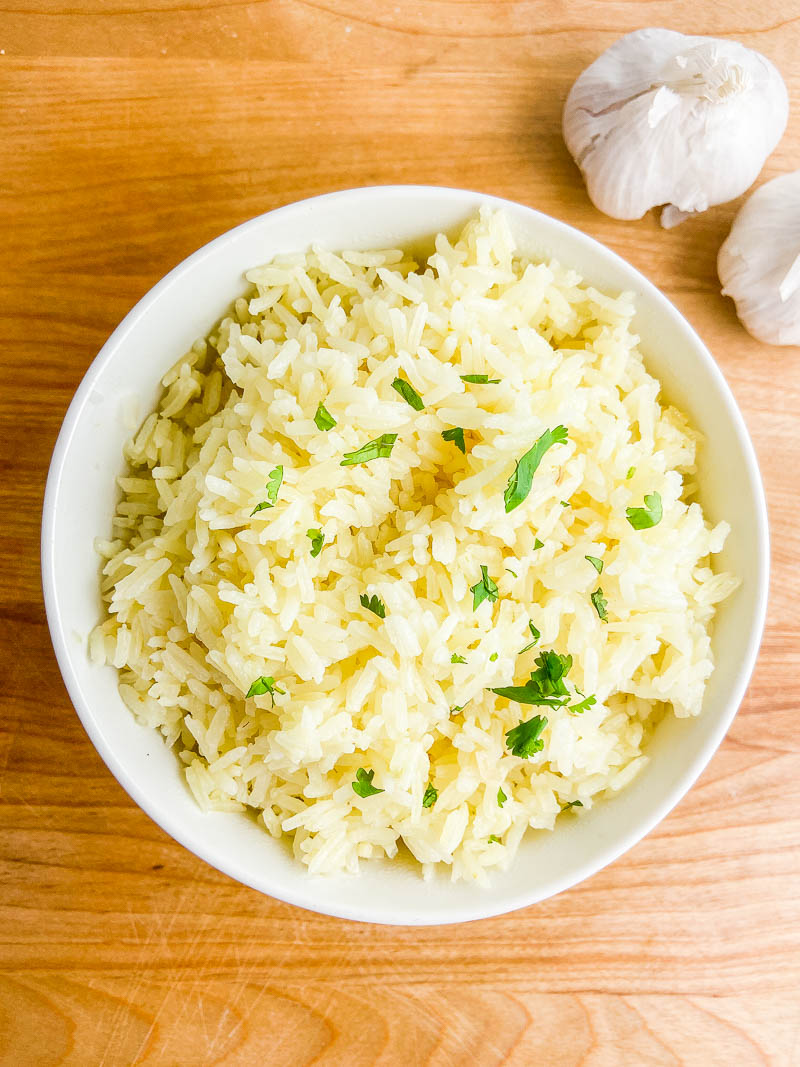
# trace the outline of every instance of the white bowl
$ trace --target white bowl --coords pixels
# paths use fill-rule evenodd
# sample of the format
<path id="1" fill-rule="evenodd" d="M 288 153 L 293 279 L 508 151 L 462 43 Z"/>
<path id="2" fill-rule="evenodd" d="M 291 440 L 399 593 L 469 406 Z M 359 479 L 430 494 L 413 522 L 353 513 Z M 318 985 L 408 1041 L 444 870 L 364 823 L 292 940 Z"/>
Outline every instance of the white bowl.
<path id="1" fill-rule="evenodd" d="M 473 192 L 431 187 L 402 186 L 355 189 L 301 201 L 246 222 L 208 244 L 175 268 L 138 303 L 109 339 L 83 379 L 67 414 L 51 462 L 43 512 L 42 565 L 46 608 L 55 651 L 69 694 L 95 747 L 128 794 L 171 836 L 221 871 L 261 891 L 304 908 L 356 920 L 407 925 L 461 922 L 506 912 L 554 895 L 601 869 L 642 838 L 679 801 L 709 761 L 739 706 L 755 661 L 764 622 L 768 580 L 768 532 L 764 496 L 753 448 L 734 400 L 714 360 L 691 327 L 658 290 L 617 255 L 571 227 L 518 204 Z M 314 241 L 334 249 L 406 246 L 461 225 L 482 203 L 505 209 L 522 252 L 562 260 L 603 290 L 633 290 L 638 309 L 635 325 L 649 370 L 662 381 L 666 397 L 686 411 L 707 440 L 701 455 L 701 499 L 711 522 L 726 518 L 733 528 L 719 564 L 742 577 L 742 586 L 720 609 L 713 639 L 716 667 L 708 686 L 702 714 L 696 719 L 665 718 L 648 748 L 653 760 L 628 789 L 577 818 L 560 821 L 555 832 L 530 832 L 508 872 L 494 874 L 489 889 L 439 878 L 425 883 L 411 864 L 366 863 L 359 877 L 316 878 L 244 814 L 202 814 L 188 791 L 175 756 L 156 732 L 138 725 L 117 694 L 117 671 L 92 665 L 87 656 L 87 636 L 102 614 L 93 538 L 109 534 L 123 444 L 129 434 L 121 414 L 123 402 L 134 395 L 143 415 L 155 405 L 160 377 L 197 337 L 203 336 L 244 288 L 242 272 L 279 252 L 302 250 Z"/>

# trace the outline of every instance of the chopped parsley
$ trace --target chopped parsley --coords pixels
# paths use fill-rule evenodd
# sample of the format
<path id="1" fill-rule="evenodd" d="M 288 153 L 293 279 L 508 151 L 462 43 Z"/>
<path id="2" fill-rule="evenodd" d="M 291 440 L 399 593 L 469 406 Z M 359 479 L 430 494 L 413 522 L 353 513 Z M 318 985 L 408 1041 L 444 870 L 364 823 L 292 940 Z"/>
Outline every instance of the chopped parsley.
<path id="1" fill-rule="evenodd" d="M 578 800 L 573 800 L 562 806 L 561 811 L 563 812 L 576 807 L 583 807 L 582 801 Z"/>
<path id="2" fill-rule="evenodd" d="M 414 410 L 419 411 L 423 410 L 425 405 L 421 397 L 409 382 L 396 376 L 391 386 Z"/>
<path id="3" fill-rule="evenodd" d="M 449 710 L 449 714 L 457 714 L 463 711 L 463 708 L 466 707 L 469 702 L 468 700 L 464 705 L 456 705 L 452 706 Z"/>
<path id="4" fill-rule="evenodd" d="M 309 528 L 307 531 L 306 536 L 311 540 L 311 556 L 316 557 L 319 555 L 324 544 L 324 535 L 319 529 Z"/>
<path id="5" fill-rule="evenodd" d="M 499 653 L 495 652 L 491 654 L 489 658 L 490 662 L 495 662 L 499 657 Z"/>
<path id="6" fill-rule="evenodd" d="M 488 574 L 487 566 L 481 565 L 481 570 L 482 576 L 480 581 L 470 588 L 473 593 L 473 612 L 487 599 L 491 602 L 496 602 L 498 598 L 498 586 Z"/>
<path id="7" fill-rule="evenodd" d="M 337 421 L 328 411 L 321 401 L 318 405 L 314 418 L 314 422 L 319 430 L 327 432 L 337 425 Z"/>
<path id="8" fill-rule="evenodd" d="M 435 803 L 438 798 L 438 790 L 433 785 L 429 783 L 424 793 L 422 803 L 423 808 L 431 808 Z"/>
<path id="9" fill-rule="evenodd" d="M 458 654 L 454 653 L 451 657 L 451 664 L 466 664 L 466 659 L 462 656 Z"/>
<path id="10" fill-rule="evenodd" d="M 568 702 L 569 696 L 564 680 L 572 665 L 572 657 L 552 651 L 542 651 L 536 658 L 537 669 L 531 672 L 530 679 L 524 686 L 515 686 L 495 688 L 490 689 L 496 694 L 524 704 L 559 707 Z"/>
<path id="11" fill-rule="evenodd" d="M 370 597 L 366 594 L 361 594 L 360 599 L 362 606 L 373 613 L 380 618 L 385 620 L 386 609 L 384 604 L 376 594 Z"/>
<path id="12" fill-rule="evenodd" d="M 274 693 L 285 694 L 285 690 L 277 685 L 273 676 L 260 676 L 250 686 L 246 694 L 246 700 L 256 696 L 264 695 L 268 693 L 271 698 L 273 708 L 274 706 Z"/>
<path id="13" fill-rule="evenodd" d="M 488 841 L 490 843 L 501 843 L 501 839 L 496 835 L 493 834 L 489 836 Z"/>
<path id="14" fill-rule="evenodd" d="M 607 601 L 603 596 L 603 592 L 601 587 L 598 587 L 591 595 L 591 600 L 601 621 L 607 622 L 608 618 L 607 611 Z"/>
<path id="15" fill-rule="evenodd" d="M 388 458 L 391 454 L 393 447 L 398 435 L 394 433 L 386 433 L 362 446 L 353 452 L 345 453 L 345 458 L 340 462 L 341 466 L 355 465 L 369 462 L 378 458 Z"/>
<path id="16" fill-rule="evenodd" d="M 630 480 L 634 475 L 636 471 L 636 466 L 630 466 L 626 474 L 626 480 Z"/>
<path id="17" fill-rule="evenodd" d="M 534 550 L 538 550 L 545 546 L 543 546 L 543 542 L 538 538 L 536 538 L 534 544 Z"/>
<path id="18" fill-rule="evenodd" d="M 563 508 L 567 508 L 570 506 L 570 502 L 565 500 L 561 500 L 560 503 Z"/>
<path id="19" fill-rule="evenodd" d="M 594 567 L 598 574 L 602 573 L 604 564 L 602 559 L 590 555 L 586 555 L 584 558 Z"/>
<path id="20" fill-rule="evenodd" d="M 592 695 L 593 696 L 586 697 L 581 701 L 574 705 L 568 706 L 567 711 L 572 714 L 581 714 L 586 710 L 596 704 L 596 697 Z"/>
<path id="21" fill-rule="evenodd" d="M 505 734 L 507 746 L 513 755 L 526 759 L 537 752 L 542 750 L 544 743 L 540 736 L 548 721 L 545 716 L 536 715 L 529 720 L 522 722 Z"/>
<path id="22" fill-rule="evenodd" d="M 528 627 L 534 641 L 532 641 L 519 651 L 518 655 L 525 653 L 535 646 L 541 636 L 540 631 L 535 626 L 532 621 L 529 621 Z"/>
<path id="23" fill-rule="evenodd" d="M 653 527 L 661 521 L 663 513 L 662 502 L 659 492 L 645 495 L 643 508 L 626 507 L 626 517 L 631 526 L 636 530 L 640 530 Z"/>
<path id="24" fill-rule="evenodd" d="M 553 430 L 548 430 L 540 436 L 533 446 L 516 463 L 515 470 L 509 479 L 504 494 L 505 510 L 507 514 L 520 505 L 528 497 L 531 487 L 533 477 L 544 455 L 551 446 L 558 444 L 565 444 L 568 438 L 568 432 L 566 427 L 559 425 Z"/>
<path id="25" fill-rule="evenodd" d="M 505 570 L 506 571 L 511 574 L 514 578 L 518 578 L 518 574 L 510 568 L 506 567 Z"/>
<path id="26" fill-rule="evenodd" d="M 466 450 L 465 445 L 464 430 L 460 427 L 454 427 L 441 432 L 441 437 L 446 441 L 452 441 L 463 454 Z"/>
<path id="27" fill-rule="evenodd" d="M 460 376 L 461 380 L 470 384 L 499 384 L 502 379 L 490 379 L 487 374 L 467 374 Z"/>
<path id="28" fill-rule="evenodd" d="M 274 507 L 277 499 L 278 492 L 283 480 L 283 466 L 279 465 L 269 473 L 266 488 L 266 493 L 267 499 L 261 502 L 255 507 L 251 513 L 253 515 L 265 509 Z"/>
<path id="29" fill-rule="evenodd" d="M 508 797 L 500 786 L 497 793 L 497 800 L 498 806 L 502 808 Z"/>
<path id="30" fill-rule="evenodd" d="M 358 768 L 356 775 L 356 780 L 351 783 L 353 790 L 359 797 L 364 798 L 383 792 L 384 790 L 373 786 L 372 781 L 374 777 L 374 770 L 367 771 L 363 768 Z"/>

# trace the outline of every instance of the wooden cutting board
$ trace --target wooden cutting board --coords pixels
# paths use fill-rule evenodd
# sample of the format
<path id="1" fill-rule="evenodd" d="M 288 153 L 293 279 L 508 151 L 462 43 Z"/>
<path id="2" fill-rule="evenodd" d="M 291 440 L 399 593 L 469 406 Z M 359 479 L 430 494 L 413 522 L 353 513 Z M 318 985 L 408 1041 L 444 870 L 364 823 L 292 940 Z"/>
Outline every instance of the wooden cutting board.
<path id="1" fill-rule="evenodd" d="M 718 290 L 714 259 L 738 205 L 730 203 L 667 233 L 651 217 L 625 225 L 595 212 L 560 138 L 560 111 L 569 85 L 585 65 L 622 33 L 648 24 L 733 37 L 766 53 L 782 70 L 793 98 L 790 125 L 761 180 L 800 166 L 800 2 L 490 2 L 486 0 L 272 0 L 268 2 L 181 0 L 20 0 L 0 11 L 0 212 L 4 237 L 0 291 L 2 445 L 0 607 L 4 624 L 0 732 L 0 1065 L 100 1065 L 522 1065 L 800 1064 L 800 646 L 800 350 L 763 347 L 748 337 Z M 665 291 L 709 343 L 736 395 L 757 446 L 768 491 L 773 542 L 773 579 L 768 629 L 751 688 L 728 737 L 696 787 L 656 831 L 610 868 L 556 899 L 505 917 L 453 928 L 397 930 L 345 923 L 279 904 L 229 880 L 175 844 L 127 799 L 85 737 L 60 681 L 44 618 L 37 571 L 40 507 L 49 455 L 72 392 L 113 326 L 160 276 L 195 248 L 243 219 L 301 197 L 349 186 L 393 181 L 465 186 L 517 199 L 566 220 L 616 249 Z"/>

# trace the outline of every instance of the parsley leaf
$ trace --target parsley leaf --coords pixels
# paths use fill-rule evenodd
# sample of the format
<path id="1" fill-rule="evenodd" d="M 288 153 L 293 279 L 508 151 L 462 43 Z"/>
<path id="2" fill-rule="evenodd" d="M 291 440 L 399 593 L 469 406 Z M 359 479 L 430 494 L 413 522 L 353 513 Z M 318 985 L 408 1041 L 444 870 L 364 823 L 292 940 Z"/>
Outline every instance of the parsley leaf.
<path id="1" fill-rule="evenodd" d="M 497 800 L 498 806 L 502 808 L 508 797 L 500 786 L 497 793 Z"/>
<path id="2" fill-rule="evenodd" d="M 464 430 L 460 427 L 454 427 L 441 432 L 441 437 L 446 441 L 452 441 L 461 452 L 465 454 L 465 445 Z"/>
<path id="3" fill-rule="evenodd" d="M 435 803 L 438 798 L 438 790 L 433 785 L 429 783 L 424 793 L 422 803 L 423 808 L 431 808 Z"/>
<path id="4" fill-rule="evenodd" d="M 529 621 L 528 628 L 534 640 L 528 644 L 518 652 L 518 655 L 525 653 L 535 646 L 541 636 L 540 632 L 534 625 L 532 621 Z"/>
<path id="5" fill-rule="evenodd" d="M 353 452 L 345 453 L 345 458 L 339 463 L 344 466 L 366 463 L 378 458 L 388 458 L 391 454 L 395 442 L 398 435 L 394 433 L 386 433 L 362 446 Z"/>
<path id="6" fill-rule="evenodd" d="M 490 843 L 502 843 L 500 838 L 496 835 L 493 834 L 489 836 L 488 841 Z"/>
<path id="7" fill-rule="evenodd" d="M 516 464 L 515 470 L 509 479 L 504 494 L 505 510 L 507 514 L 520 505 L 526 498 L 530 491 L 533 477 L 544 455 L 549 448 L 556 444 L 565 444 L 568 438 L 568 432 L 566 427 L 559 425 L 553 430 L 548 430 L 540 436 L 531 449 L 526 452 Z"/>
<path id="8" fill-rule="evenodd" d="M 602 559 L 590 555 L 586 555 L 584 558 L 594 567 L 598 574 L 602 573 L 604 564 Z"/>
<path id="9" fill-rule="evenodd" d="M 536 715 L 529 720 L 521 723 L 506 733 L 507 745 L 512 754 L 525 759 L 543 749 L 544 743 L 540 736 L 548 721 L 545 716 Z"/>
<path id="10" fill-rule="evenodd" d="M 396 377 L 391 384 L 392 388 L 399 393 L 402 398 L 416 411 L 420 411 L 424 409 L 424 402 L 420 396 L 410 383 L 403 379 Z"/>
<path id="11" fill-rule="evenodd" d="M 658 491 L 644 496 L 645 508 L 626 508 L 626 517 L 631 526 L 635 529 L 640 530 L 655 526 L 661 521 L 663 513 L 662 500 Z"/>
<path id="12" fill-rule="evenodd" d="M 468 700 L 463 706 L 456 705 L 452 706 L 449 710 L 449 714 L 457 714 L 464 710 L 462 708 L 466 707 L 469 702 Z"/>
<path id="13" fill-rule="evenodd" d="M 570 502 L 565 500 L 561 500 L 560 503 L 563 508 L 567 508 L 570 506 Z"/>
<path id="14" fill-rule="evenodd" d="M 506 567 L 505 570 L 506 571 L 511 574 L 514 578 L 518 578 L 518 574 L 510 568 Z"/>
<path id="15" fill-rule="evenodd" d="M 484 600 L 488 599 L 492 602 L 496 602 L 498 598 L 498 587 L 492 578 L 488 574 L 487 566 L 481 565 L 482 579 L 470 588 L 473 593 L 473 612 L 477 609 Z"/>
<path id="16" fill-rule="evenodd" d="M 603 596 L 602 588 L 598 587 L 591 595 L 591 600 L 601 621 L 607 622 L 607 601 Z"/>
<path id="17" fill-rule="evenodd" d="M 307 531 L 306 536 L 311 540 L 311 557 L 317 557 L 320 553 L 324 543 L 324 535 L 319 529 L 309 528 Z"/>
<path id="18" fill-rule="evenodd" d="M 464 375 L 460 375 L 461 380 L 466 383 L 475 384 L 496 384 L 500 383 L 501 379 L 489 379 L 488 374 L 468 374 Z"/>
<path id="19" fill-rule="evenodd" d="M 314 422 L 319 430 L 327 432 L 337 425 L 337 421 L 328 411 L 321 401 L 318 405 L 314 418 Z"/>
<path id="20" fill-rule="evenodd" d="M 580 702 L 567 708 L 567 711 L 572 714 L 581 714 L 586 710 L 596 704 L 596 697 L 592 695 L 593 696 L 586 697 Z"/>
<path id="21" fill-rule="evenodd" d="M 380 618 L 385 620 L 386 609 L 384 604 L 376 594 L 370 598 L 367 594 L 361 594 L 360 601 L 363 607 L 372 612 Z"/>
<path id="22" fill-rule="evenodd" d="M 277 497 L 279 489 L 283 479 L 283 466 L 279 465 L 269 473 L 266 489 L 267 500 L 260 503 L 255 507 L 251 513 L 253 515 L 265 509 L 274 507 Z"/>
<path id="23" fill-rule="evenodd" d="M 563 812 L 576 807 L 583 807 L 582 801 L 578 800 L 573 800 L 562 806 L 561 811 Z"/>
<path id="24" fill-rule="evenodd" d="M 626 480 L 630 480 L 634 475 L 636 470 L 636 466 L 630 466 L 626 474 Z"/>
<path id="25" fill-rule="evenodd" d="M 496 662 L 499 657 L 499 653 L 495 652 L 490 655 L 489 660 L 492 662 Z"/>
<path id="26" fill-rule="evenodd" d="M 523 704 L 556 707 L 560 707 L 568 702 L 569 696 L 564 680 L 572 665 L 572 657 L 568 655 L 564 656 L 554 651 L 544 651 L 536 657 L 535 662 L 539 667 L 531 673 L 529 681 L 523 686 L 491 688 L 491 692 Z"/>
<path id="27" fill-rule="evenodd" d="M 285 694 L 285 690 L 278 686 L 272 676 L 260 676 L 250 686 L 246 694 L 246 699 L 269 693 L 272 703 L 274 708 L 274 693 Z"/>
<path id="28" fill-rule="evenodd" d="M 538 550 L 545 546 L 543 546 L 543 542 L 538 538 L 536 538 L 534 544 L 534 550 Z"/>
<path id="29" fill-rule="evenodd" d="M 353 790 L 359 797 L 364 798 L 383 792 L 384 790 L 373 786 L 372 781 L 374 777 L 374 770 L 367 771 L 363 768 L 358 768 L 356 775 L 356 781 L 351 783 Z"/>
<path id="30" fill-rule="evenodd" d="M 466 659 L 462 656 L 458 654 L 454 653 L 451 657 L 451 664 L 466 664 Z"/>

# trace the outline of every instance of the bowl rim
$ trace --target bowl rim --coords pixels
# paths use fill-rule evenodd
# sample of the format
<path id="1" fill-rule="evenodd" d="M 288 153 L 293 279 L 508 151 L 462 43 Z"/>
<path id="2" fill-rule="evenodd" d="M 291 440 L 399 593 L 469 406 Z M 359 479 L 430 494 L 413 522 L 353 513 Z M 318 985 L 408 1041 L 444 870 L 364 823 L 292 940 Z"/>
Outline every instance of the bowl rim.
<path id="1" fill-rule="evenodd" d="M 67 409 L 51 456 L 42 507 L 41 570 L 45 609 L 54 651 L 70 700 L 92 744 L 117 781 L 140 808 L 175 841 L 224 874 L 267 895 L 319 914 L 383 925 L 410 926 L 450 925 L 509 913 L 563 892 L 608 866 L 645 837 L 681 801 L 713 757 L 728 730 L 744 696 L 754 668 L 765 625 L 769 588 L 770 554 L 767 505 L 756 453 L 742 414 L 719 366 L 694 328 L 668 298 L 633 265 L 598 240 L 567 223 L 516 201 L 461 187 L 414 184 L 388 184 L 348 188 L 298 200 L 253 217 L 220 234 L 181 261 L 142 296 L 106 340 L 86 370 Z M 176 816 L 156 803 L 147 792 L 140 788 L 97 728 L 95 718 L 72 663 L 72 654 L 58 606 L 58 575 L 55 564 L 56 524 L 55 502 L 65 463 L 85 404 L 101 371 L 156 301 L 186 273 L 265 220 L 299 214 L 313 206 L 333 206 L 342 201 L 367 197 L 390 198 L 416 194 L 448 200 L 454 195 L 470 197 L 497 208 L 509 207 L 530 214 L 531 220 L 569 236 L 627 273 L 663 314 L 680 323 L 716 384 L 728 418 L 742 449 L 757 510 L 755 518 L 757 549 L 754 565 L 757 597 L 746 650 L 728 694 L 727 706 L 707 738 L 686 763 L 673 788 L 651 814 L 607 846 L 598 860 L 591 860 L 537 889 L 508 894 L 498 906 L 488 894 L 482 906 L 456 907 L 452 918 L 431 917 L 418 910 L 396 917 L 366 915 L 358 905 L 331 906 L 313 890 L 319 880 L 309 875 L 307 892 L 290 892 L 280 883 L 252 876 L 243 864 L 221 858 L 190 836 Z"/>

